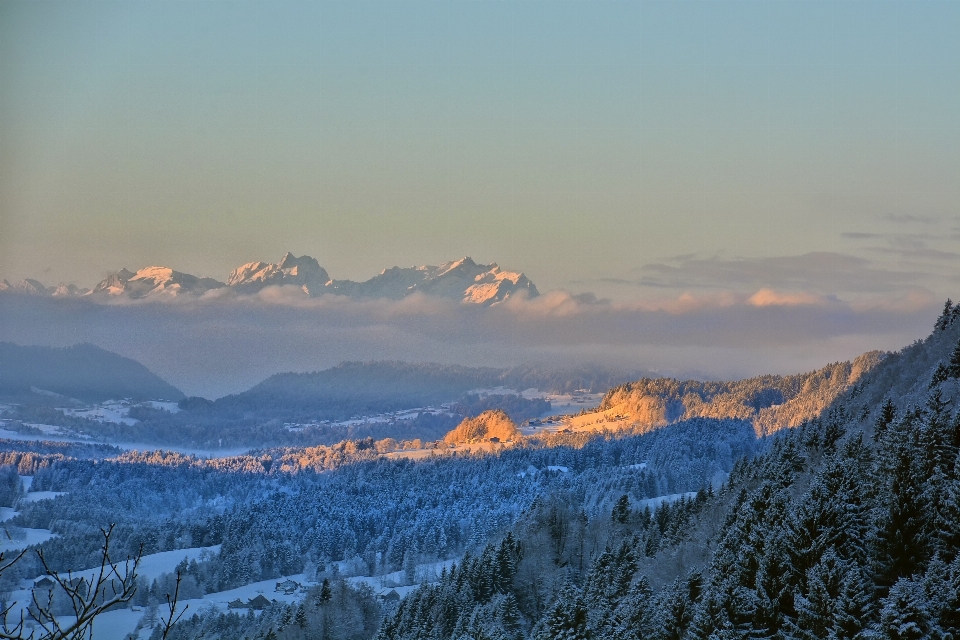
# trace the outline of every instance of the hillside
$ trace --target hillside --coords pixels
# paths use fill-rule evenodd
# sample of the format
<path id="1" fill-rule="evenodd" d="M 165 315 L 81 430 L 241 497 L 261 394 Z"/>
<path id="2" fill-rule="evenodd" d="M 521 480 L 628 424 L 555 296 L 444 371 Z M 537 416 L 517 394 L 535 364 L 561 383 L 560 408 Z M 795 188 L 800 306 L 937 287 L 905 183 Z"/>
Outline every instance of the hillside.
<path id="1" fill-rule="evenodd" d="M 331 368 L 316 372 L 275 374 L 246 391 L 219 399 L 212 403 L 188 403 L 183 408 L 203 410 L 229 416 L 249 415 L 267 418 L 298 419 L 304 418 L 335 419 L 451 403 L 460 399 L 470 390 L 502 387 L 519 391 L 531 388 L 560 393 L 581 389 L 601 391 L 630 377 L 632 372 L 600 367 L 588 367 L 559 369 L 545 366 L 525 365 L 504 369 L 423 363 L 377 361 L 373 362 L 345 362 Z"/>
<path id="2" fill-rule="evenodd" d="M 444 438 L 444 442 L 448 444 L 465 444 L 486 441 L 495 438 L 502 442 L 520 437 L 520 433 L 516 425 L 503 410 L 489 410 L 473 418 L 466 418 L 454 429 L 449 432 Z"/>
<path id="3" fill-rule="evenodd" d="M 887 357 L 837 364 L 805 376 L 769 377 L 714 386 L 672 381 L 623 387 L 607 396 L 619 408 L 652 406 L 651 419 L 663 421 L 689 411 L 752 411 L 753 424 L 764 409 L 804 399 L 779 418 L 785 425 L 842 388 L 833 401 L 797 425 L 760 441 L 760 456 L 739 459 L 724 482 L 655 507 L 629 487 L 607 491 L 608 500 L 623 492 L 605 511 L 594 510 L 576 487 L 538 501 L 502 537 L 439 581 L 411 593 L 383 623 L 377 640 L 472 637 L 681 639 L 760 638 L 806 639 L 825 638 L 955 638 L 960 636 L 960 416 L 960 325 L 950 308 L 929 337 Z M 696 460 L 699 451 L 722 448 L 706 438 L 694 444 L 670 438 L 668 450 Z M 659 429 L 640 438 L 655 439 L 709 420 L 700 417 Z M 656 458 L 648 453 L 643 464 L 625 466 L 644 473 Z M 776 390 L 785 396 L 780 404 L 767 404 Z M 585 541 L 595 549 L 584 558 Z"/>
<path id="4" fill-rule="evenodd" d="M 960 358 L 960 352 L 956 349 L 960 341 L 960 305 L 954 308 L 951 304 L 937 320 L 931 334 L 896 352 L 888 354 L 874 367 L 863 374 L 861 379 L 833 402 L 833 406 L 860 420 L 862 426 L 870 434 L 878 410 L 888 399 L 899 413 L 905 412 L 915 407 L 922 407 L 926 405 L 931 388 L 935 386 L 940 389 L 945 399 L 960 398 L 960 368 L 955 368 L 953 373 L 944 370 L 945 378 L 933 385 L 938 366 L 942 365 L 948 369 L 952 358 Z"/>
<path id="5" fill-rule="evenodd" d="M 769 434 L 788 427 L 794 427 L 820 414 L 847 390 L 883 360 L 883 353 L 869 352 L 850 362 L 833 363 L 813 372 L 787 376 L 767 375 L 731 382 L 721 382 L 688 380 L 684 381 L 668 378 L 647 378 L 615 387 L 605 395 L 596 413 L 578 420 L 584 424 L 602 424 L 609 428 L 628 426 L 641 432 L 692 418 L 732 418 L 752 421 L 757 434 Z"/>
<path id="6" fill-rule="evenodd" d="M 154 374 L 138 362 L 89 344 L 82 344 L 64 348 L 36 346 L 21 346 L 7 342 L 0 342 L 0 396 L 13 397 L 29 396 L 37 389 L 89 402 L 100 402 L 110 399 L 130 398 L 136 400 L 161 399 L 178 400 L 184 397 L 183 393 Z"/>

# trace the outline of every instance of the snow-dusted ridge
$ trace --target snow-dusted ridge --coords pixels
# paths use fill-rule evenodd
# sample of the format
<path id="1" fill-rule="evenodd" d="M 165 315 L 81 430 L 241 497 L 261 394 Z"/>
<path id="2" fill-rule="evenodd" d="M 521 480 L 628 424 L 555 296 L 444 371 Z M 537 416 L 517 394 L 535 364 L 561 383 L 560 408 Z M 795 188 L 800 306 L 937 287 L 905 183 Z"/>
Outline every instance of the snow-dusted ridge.
<path id="1" fill-rule="evenodd" d="M 200 296 L 212 290 L 225 288 L 241 295 L 255 294 L 269 286 L 294 286 L 310 297 L 333 294 L 362 299 L 401 299 L 414 293 L 456 300 L 465 304 L 492 305 L 518 294 L 533 297 L 539 295 L 537 288 L 523 273 L 504 270 L 496 263 L 480 264 L 468 257 L 434 266 L 392 267 L 363 282 L 332 279 L 316 259 L 306 255 L 298 257 L 288 252 L 278 263 L 250 262 L 233 269 L 225 283 L 212 278 L 196 276 L 161 266 L 146 267 L 134 273 L 124 268 L 110 275 L 89 290 L 65 284 L 50 288 L 35 280 L 27 279 L 12 284 L 4 280 L 0 281 L 0 292 L 62 297 L 129 298 L 160 298 L 187 295 Z"/>

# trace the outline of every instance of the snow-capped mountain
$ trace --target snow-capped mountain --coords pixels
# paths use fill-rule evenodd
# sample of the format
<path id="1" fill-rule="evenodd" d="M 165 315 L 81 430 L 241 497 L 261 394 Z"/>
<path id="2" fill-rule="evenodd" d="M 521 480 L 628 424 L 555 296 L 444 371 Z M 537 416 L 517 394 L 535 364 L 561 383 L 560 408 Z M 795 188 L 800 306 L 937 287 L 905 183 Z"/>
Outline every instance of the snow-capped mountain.
<path id="1" fill-rule="evenodd" d="M 403 268 L 395 267 L 385 270 L 370 280 L 360 283 L 349 281 L 333 281 L 329 286 L 334 292 L 355 297 L 399 299 L 416 292 L 439 297 L 454 298 L 466 303 L 487 305 L 502 301 L 523 290 L 531 297 L 538 295 L 537 287 L 521 273 L 501 270 L 496 263 L 486 265 L 478 264 L 468 257 L 440 265 Z"/>
<path id="2" fill-rule="evenodd" d="M 369 299 L 384 298 L 398 300 L 417 292 L 432 296 L 454 299 L 466 304 L 493 305 L 519 293 L 531 297 L 539 295 L 536 286 L 522 273 L 502 270 L 496 263 L 478 264 L 468 257 L 436 266 L 393 267 L 366 281 L 333 280 L 315 258 L 306 255 L 298 257 L 288 252 L 278 263 L 251 262 L 234 269 L 225 283 L 211 278 L 198 277 L 165 267 L 153 266 L 134 272 L 123 269 L 107 277 L 90 290 L 64 284 L 48 288 L 36 280 L 23 280 L 13 284 L 0 280 L 0 291 L 69 297 L 81 296 L 146 298 L 155 296 L 200 295 L 213 289 L 227 287 L 239 294 L 254 294 L 266 287 L 293 285 L 312 297 L 330 294 Z"/>
<path id="3" fill-rule="evenodd" d="M 287 252 L 279 263 L 250 262 L 232 271 L 226 284 L 244 293 L 252 293 L 270 285 L 294 285 L 300 287 L 307 295 L 320 295 L 330 280 L 328 274 L 313 257 L 307 256 L 296 257 Z"/>
<path id="4" fill-rule="evenodd" d="M 172 296 L 187 293 L 198 295 L 210 290 L 225 286 L 225 284 L 212 278 L 201 278 L 165 267 L 151 266 L 140 270 L 134 274 L 125 268 L 109 276 L 94 287 L 90 295 L 107 295 L 111 296 L 126 295 L 133 298 L 141 298 L 149 296 L 162 295 Z"/>
<path id="5" fill-rule="evenodd" d="M 6 280 L 0 280 L 0 291 L 8 291 L 18 293 L 36 295 L 45 295 L 49 293 L 48 289 L 41 283 L 36 280 L 29 278 L 10 283 Z"/>

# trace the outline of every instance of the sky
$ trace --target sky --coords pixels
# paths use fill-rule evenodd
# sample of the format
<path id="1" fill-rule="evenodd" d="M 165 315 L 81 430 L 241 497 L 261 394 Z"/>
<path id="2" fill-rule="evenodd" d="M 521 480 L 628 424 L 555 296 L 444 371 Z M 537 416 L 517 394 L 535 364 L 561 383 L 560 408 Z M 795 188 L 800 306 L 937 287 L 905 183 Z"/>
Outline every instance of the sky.
<path id="1" fill-rule="evenodd" d="M 861 347 L 892 348 L 911 341 L 946 296 L 960 291 L 960 3 L 928 1 L 535 2 L 531 0 L 423 2 L 26 2 L 0 2 L 0 277 L 91 286 L 111 271 L 157 264 L 222 280 L 242 262 L 278 260 L 286 251 L 315 256 L 334 278 L 366 279 L 393 265 L 435 264 L 467 255 L 525 273 L 543 292 L 594 293 L 611 316 L 647 328 L 648 312 L 696 319 L 679 345 L 709 343 L 710 330 L 731 308 L 754 313 L 730 326 L 767 328 L 765 310 L 817 307 L 823 340 L 844 339 L 805 353 L 849 355 Z M 742 358 L 743 368 L 794 368 L 811 357 Z M 693 367 L 665 354 L 657 366 Z M 802 352 L 795 338 L 768 343 Z M 886 314 L 879 330 L 867 314 Z M 651 342 L 640 360 L 664 345 Z"/>

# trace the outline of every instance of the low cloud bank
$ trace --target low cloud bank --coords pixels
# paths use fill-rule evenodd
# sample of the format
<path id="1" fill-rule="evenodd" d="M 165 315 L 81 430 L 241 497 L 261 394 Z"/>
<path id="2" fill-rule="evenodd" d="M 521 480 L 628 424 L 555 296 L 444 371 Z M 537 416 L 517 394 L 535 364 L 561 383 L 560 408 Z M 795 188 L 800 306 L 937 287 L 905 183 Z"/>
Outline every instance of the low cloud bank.
<path id="1" fill-rule="evenodd" d="M 618 303 L 554 290 L 535 298 L 515 297 L 487 309 L 417 294 L 401 300 L 356 300 L 338 296 L 307 298 L 295 287 L 270 287 L 253 296 L 236 296 L 218 289 L 203 296 L 103 303 L 84 299 L 58 299 L 9 294 L 0 295 L 0 340 L 58 346 L 88 342 L 136 359 L 189 394 L 214 397 L 246 389 L 274 372 L 319 370 L 346 360 L 390 359 L 495 366 L 506 366 L 532 361 L 561 364 L 603 363 L 656 369 L 671 375 L 735 377 L 767 372 L 796 372 L 816 368 L 828 362 L 851 358 L 868 349 L 897 349 L 927 334 L 942 302 L 924 289 L 905 289 L 896 295 L 847 301 L 819 292 L 764 287 L 745 293 L 715 291 Z"/>

